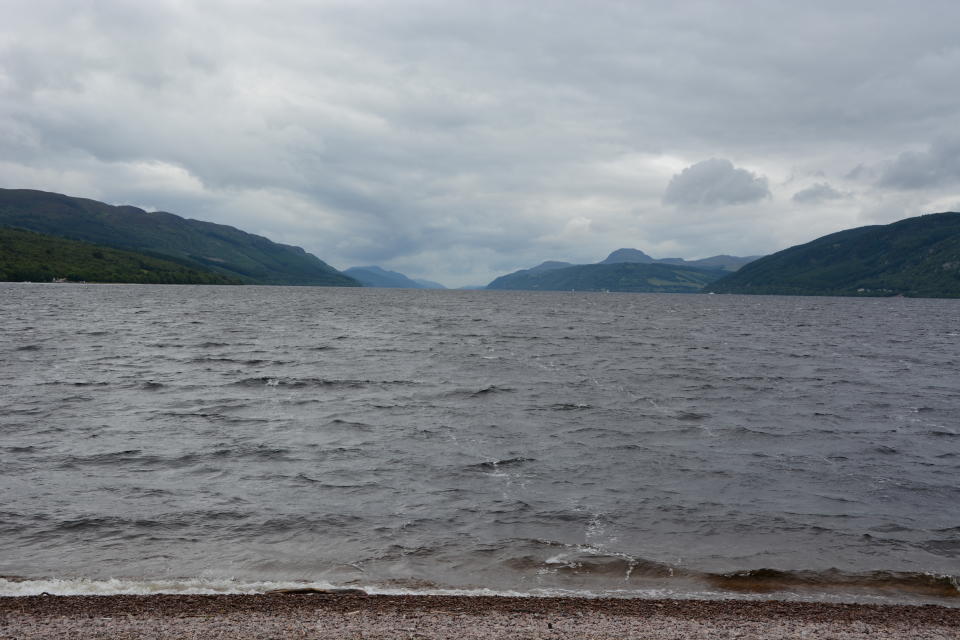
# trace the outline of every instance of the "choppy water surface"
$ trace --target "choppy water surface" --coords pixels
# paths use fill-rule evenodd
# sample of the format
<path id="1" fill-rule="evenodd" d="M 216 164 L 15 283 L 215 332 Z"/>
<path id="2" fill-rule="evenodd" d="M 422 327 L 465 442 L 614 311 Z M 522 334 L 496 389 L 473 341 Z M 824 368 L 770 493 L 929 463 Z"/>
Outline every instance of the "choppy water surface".
<path id="1" fill-rule="evenodd" d="M 399 590 L 483 589 L 527 593 L 569 592 L 638 595 L 726 595 L 957 602 L 960 542 L 960 301 L 938 300 L 367 290 L 312 288 L 23 285 L 0 285 L 0 569 L 2 593 L 60 588 L 127 589 L 241 588 L 290 581 Z"/>

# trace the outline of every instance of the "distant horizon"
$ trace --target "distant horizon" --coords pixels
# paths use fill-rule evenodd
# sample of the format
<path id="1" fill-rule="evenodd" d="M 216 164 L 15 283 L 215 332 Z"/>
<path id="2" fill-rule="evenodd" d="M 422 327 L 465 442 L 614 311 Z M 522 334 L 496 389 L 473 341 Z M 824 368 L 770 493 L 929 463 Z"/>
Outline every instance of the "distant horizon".
<path id="1" fill-rule="evenodd" d="M 412 279 L 429 281 L 442 285 L 447 289 L 480 288 L 486 287 L 489 283 L 449 286 L 435 278 L 418 276 L 380 265 L 373 264 L 361 265 L 352 265 L 348 267 L 340 268 L 325 260 L 324 256 L 313 254 L 313 255 L 341 272 L 359 268 L 378 268 L 403 275 Z M 160 210 L 150 210 L 127 203 L 120 204 L 105 202 L 111 206 L 132 206 L 148 213 L 162 213 L 171 214 L 184 219 L 191 219 L 203 222 L 211 222 L 193 217 L 179 212 Z M 728 252 L 695 258 L 690 258 L 678 256 L 668 256 L 661 258 L 649 256 L 654 260 L 682 259 L 688 261 L 693 261 L 725 255 L 741 258 L 753 257 L 758 258 L 768 254 L 745 256 L 734 256 Z M 638 247 L 619 247 L 610 251 L 598 260 L 592 262 L 572 263 L 572 265 L 595 264 L 607 259 L 614 253 L 624 249 L 645 251 Z M 546 259 L 525 267 L 519 267 L 513 271 L 532 268 L 548 262 L 571 262 L 567 260 Z M 53 191 L 30 189 L 29 190 L 38 191 L 71 197 L 84 198 L 75 195 Z M 276 242 L 273 238 L 260 234 L 254 234 L 266 238 L 272 242 Z M 0 189 L 18 190 L 18 187 L 0 187 Z M 232 225 L 228 225 L 245 232 L 250 233 L 248 230 Z M 307 249 L 296 244 L 292 245 L 306 250 Z M 513 272 L 508 272 L 498 275 L 494 278 Z"/>
<path id="2" fill-rule="evenodd" d="M 568 259 L 556 258 L 546 258 L 525 266 L 519 266 L 510 271 L 495 274 L 490 281 L 483 283 L 463 284 L 451 286 L 442 281 L 444 276 L 419 275 L 381 264 L 356 264 L 341 268 L 337 266 L 323 256 L 315 253 L 303 246 L 288 242 L 281 242 L 262 233 L 255 233 L 234 224 L 204 220 L 178 212 L 158 209 L 149 209 L 130 203 L 103 202 L 112 206 L 133 206 L 149 213 L 166 213 L 175 215 L 182 218 L 228 225 L 242 231 L 263 237 L 273 242 L 298 247 L 322 260 L 340 272 L 354 268 L 375 267 L 398 273 L 414 280 L 427 280 L 442 285 L 447 289 L 458 289 L 485 288 L 493 279 L 520 270 L 529 269 L 550 262 L 569 262 L 574 265 L 596 264 L 608 258 L 612 253 L 624 249 L 633 249 L 642 251 L 651 257 L 654 261 L 673 259 L 682 259 L 688 262 L 726 255 L 736 258 L 760 258 L 794 246 L 814 240 L 814 237 L 802 240 L 793 245 L 786 246 L 761 254 L 738 255 L 726 252 L 694 257 L 672 255 L 663 257 L 656 257 L 641 247 L 633 247 L 623 246 L 609 250 L 601 259 L 584 262 L 574 262 Z M 0 187 L 4 189 L 28 189 L 80 198 L 86 197 L 61 192 L 19 187 Z M 931 212 L 916 214 L 920 216 L 943 212 Z M 890 222 L 893 222 L 916 216 L 907 216 Z M 824 235 L 845 230 L 845 228 L 835 230 Z M 889 223 L 871 223 L 876 226 Z M 865 224 L 860 226 L 872 226 Z"/>
<path id="3" fill-rule="evenodd" d="M 438 280 L 428 277 L 424 277 L 416 276 L 385 267 L 381 265 L 372 265 L 355 265 L 341 269 L 337 268 L 341 272 L 345 272 L 351 269 L 374 268 L 378 268 L 395 273 L 399 273 L 414 280 L 418 280 L 431 281 L 437 284 L 444 284 Z M 730 254 L 717 254 L 710 256 L 705 256 L 701 258 L 683 258 L 679 256 L 670 256 L 663 258 L 658 258 L 651 256 L 655 261 L 671 259 L 682 259 L 688 262 L 727 255 L 737 258 L 759 258 L 769 254 L 753 256 L 733 256 Z M 577 266 L 589 264 L 596 264 L 601 262 L 614 252 L 621 249 L 640 249 L 636 247 L 622 247 L 613 250 L 604 257 L 597 261 L 584 263 L 569 263 L 573 266 Z M 563 260 L 557 260 L 547 259 L 526 267 L 521 267 L 518 269 L 528 269 L 533 268 L 545 263 L 554 262 L 570 262 Z M 445 288 L 450 289 L 470 288 L 487 286 L 490 282 L 482 284 L 474 285 L 464 285 L 457 287 L 451 287 L 444 285 Z"/>
<path id="4" fill-rule="evenodd" d="M 419 280 L 439 285 L 443 288 L 452 290 L 463 289 L 484 289 L 494 280 L 502 276 L 525 270 L 533 269 L 543 264 L 554 262 L 563 262 L 575 266 L 598 264 L 608 259 L 615 253 L 625 250 L 635 250 L 645 254 L 655 262 L 678 259 L 690 262 L 723 256 L 734 258 L 749 258 L 758 259 L 792 247 L 808 243 L 822 236 L 799 241 L 794 245 L 764 254 L 739 256 L 729 253 L 721 253 L 695 258 L 679 256 L 655 257 L 639 247 L 619 247 L 608 252 L 601 259 L 588 262 L 573 262 L 569 260 L 550 258 L 525 266 L 520 266 L 510 271 L 494 275 L 489 282 L 450 286 L 440 281 L 442 277 L 422 276 L 404 272 L 388 266 L 374 264 L 356 265 L 341 268 L 331 263 L 322 256 L 311 252 L 304 247 L 289 243 L 282 243 L 302 249 L 313 255 L 341 273 L 354 269 L 369 268 L 376 268 L 401 275 L 415 281 Z M 129 204 L 102 203 L 117 207 L 132 206 L 148 213 L 167 213 L 186 220 L 195 220 L 199 222 L 210 222 L 177 212 L 160 210 L 149 210 Z M 82 199 L 83 197 L 59 192 L 33 189 L 23 189 Z M 252 233 L 238 226 L 225 223 L 213 223 L 217 224 L 225 224 L 245 233 Z M 952 212 L 926 212 L 909 218 L 940 213 L 954 213 Z M 272 242 L 278 242 L 263 234 L 251 234 L 261 236 Z M 17 190 L 22 188 L 16 187 L 0 187 L 0 189 Z M 859 225 L 853 228 L 868 226 L 884 226 L 882 223 L 871 225 Z M 849 230 L 840 229 L 835 232 Z"/>

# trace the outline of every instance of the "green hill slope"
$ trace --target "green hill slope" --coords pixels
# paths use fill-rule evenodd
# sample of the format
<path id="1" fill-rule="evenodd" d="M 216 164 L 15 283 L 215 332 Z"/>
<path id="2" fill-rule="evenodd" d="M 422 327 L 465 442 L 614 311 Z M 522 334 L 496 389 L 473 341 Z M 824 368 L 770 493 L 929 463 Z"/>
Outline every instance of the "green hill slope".
<path id="1" fill-rule="evenodd" d="M 233 227 L 188 219 L 166 212 L 149 212 L 130 206 L 113 206 L 96 201 L 40 191 L 16 189 L 0 189 L 0 226 L 15 227 L 111 247 L 173 257 L 199 268 L 206 268 L 247 283 L 343 286 L 360 286 L 355 280 L 343 275 L 322 261 L 298 247 L 275 243 L 263 237 L 247 233 Z"/>
<path id="2" fill-rule="evenodd" d="M 752 262 L 708 287 L 709 292 L 725 293 L 800 295 L 902 296 L 921 297 L 960 297 L 960 213 L 948 212 L 910 218 L 887 225 L 868 226 L 830 234 L 803 245 L 795 246 Z"/>
<path id="3" fill-rule="evenodd" d="M 123 250 L 115 249 L 19 229 L 0 227 L 0 281 L 20 281 L 49 282 L 57 277 L 73 281 L 116 283 L 169 284 L 241 284 L 240 280 L 206 270 L 200 270 L 171 261 Z"/>
<path id="4" fill-rule="evenodd" d="M 691 293 L 700 291 L 704 285 L 709 284 L 723 275 L 720 271 L 681 267 L 661 264 L 623 263 L 581 265 L 543 271 L 526 270 L 499 277 L 488 285 L 486 289 L 515 290 L 560 290 L 630 292 Z"/>

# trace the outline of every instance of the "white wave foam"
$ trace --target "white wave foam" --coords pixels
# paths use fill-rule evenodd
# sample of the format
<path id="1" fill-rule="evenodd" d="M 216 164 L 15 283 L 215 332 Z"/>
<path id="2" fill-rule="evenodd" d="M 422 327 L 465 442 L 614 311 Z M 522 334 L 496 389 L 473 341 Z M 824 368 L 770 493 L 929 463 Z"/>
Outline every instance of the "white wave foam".
<path id="1" fill-rule="evenodd" d="M 308 587 L 321 588 L 334 588 L 330 583 L 309 583 L 286 581 L 255 581 L 247 582 L 230 579 L 197 578 L 142 580 L 126 579 L 50 578 L 46 579 L 12 580 L 0 578 L 0 596 L 18 596 L 39 595 L 45 593 L 53 595 L 139 595 L 162 594 L 255 594 L 275 589 Z"/>
<path id="2" fill-rule="evenodd" d="M 112 578 L 106 579 L 72 578 L 18 579 L 0 578 L 0 597 L 18 596 L 53 595 L 142 595 L 165 594 L 202 595 L 231 594 L 257 594 L 276 589 L 301 588 L 333 589 L 343 586 L 325 582 L 283 581 L 247 581 L 225 578 L 193 578 L 144 580 Z M 713 598 L 722 597 L 719 593 L 708 593 L 696 594 L 667 589 L 621 590 L 599 592 L 559 589 L 534 589 L 530 591 L 500 590 L 487 588 L 441 589 L 415 589 L 387 588 L 376 586 L 359 586 L 369 593 L 387 595 L 442 595 L 475 596 L 552 597 L 640 597 L 644 598 L 689 597 Z"/>
<path id="3" fill-rule="evenodd" d="M 0 578 L 0 597 L 35 596 L 44 594 L 61 596 L 118 595 L 214 595 L 261 594 L 274 589 L 306 588 L 331 589 L 344 587 L 327 582 L 287 581 L 248 581 L 226 578 L 193 578 L 144 580 L 111 578 L 107 579 L 72 578 L 24 579 Z M 736 593 L 710 590 L 661 588 L 613 589 L 594 591 L 553 588 L 534 588 L 528 591 L 504 590 L 486 588 L 408 589 L 376 586 L 348 585 L 374 595 L 422 595 L 592 598 L 610 597 L 619 598 L 705 600 L 769 600 L 771 595 Z M 783 591 L 777 593 L 775 599 L 791 601 L 851 602 L 890 604 L 919 603 L 887 596 L 844 593 L 824 593 L 814 594 Z M 937 604 L 952 607 L 958 606 L 956 602 L 945 600 Z"/>
<path id="4" fill-rule="evenodd" d="M 196 578 L 143 580 L 114 578 L 106 579 L 75 578 L 15 579 L 0 578 L 0 597 L 43 595 L 142 595 L 165 594 L 202 595 L 231 594 L 257 594 L 276 589 L 306 588 L 333 589 L 343 587 L 327 582 L 285 581 L 243 581 L 234 579 Z M 371 587 L 360 587 L 372 594 L 395 595 L 420 594 L 427 595 L 489 595 L 522 596 L 531 594 L 514 591 L 499 591 L 491 589 L 446 589 L 424 590 Z"/>

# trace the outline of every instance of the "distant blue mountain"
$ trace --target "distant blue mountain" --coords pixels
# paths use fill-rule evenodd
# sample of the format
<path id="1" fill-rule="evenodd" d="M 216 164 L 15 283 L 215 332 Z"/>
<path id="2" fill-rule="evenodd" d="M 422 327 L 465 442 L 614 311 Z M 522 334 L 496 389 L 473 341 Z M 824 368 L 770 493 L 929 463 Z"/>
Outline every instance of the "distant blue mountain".
<path id="1" fill-rule="evenodd" d="M 546 261 L 538 265 L 527 270 L 528 272 L 535 273 L 569 267 L 574 265 L 573 263 L 558 261 Z"/>
<path id="2" fill-rule="evenodd" d="M 688 261 L 682 258 L 666 258 L 655 260 L 657 263 L 706 268 L 716 268 L 731 272 L 736 271 L 741 267 L 762 257 L 758 255 L 743 257 L 733 256 L 724 254 L 701 259 Z"/>
<path id="3" fill-rule="evenodd" d="M 429 280 L 417 278 L 414 278 L 413 281 L 419 284 L 424 288 L 429 289 L 446 289 L 447 287 L 437 282 Z"/>
<path id="4" fill-rule="evenodd" d="M 536 266 L 528 269 L 521 270 L 508 275 L 516 276 L 540 274 L 546 272 L 576 266 L 572 263 L 559 261 L 546 261 Z M 477 287 L 480 288 L 486 288 L 490 286 L 488 284 L 487 287 Z"/>
<path id="5" fill-rule="evenodd" d="M 620 262 L 609 264 L 578 265 L 544 271 L 524 270 L 497 278 L 488 285 L 487 289 L 514 290 L 570 291 L 650 292 L 673 293 L 698 293 L 704 286 L 720 278 L 725 273 L 720 270 L 651 263 L 640 263 Z"/>
<path id="6" fill-rule="evenodd" d="M 655 259 L 639 249 L 622 248 L 613 252 L 598 264 L 580 265 L 558 261 L 548 261 L 536 266 L 499 277 L 486 286 L 490 289 L 539 290 L 554 290 L 660 292 L 692 292 L 756 259 L 756 257 L 739 257 L 724 255 L 690 261 L 680 258 Z"/>
<path id="7" fill-rule="evenodd" d="M 352 267 L 341 272 L 358 281 L 366 287 L 426 289 L 438 287 L 428 286 L 410 278 L 403 274 L 395 271 L 385 270 L 377 265 Z"/>
<path id="8" fill-rule="evenodd" d="M 598 264 L 638 263 L 647 264 L 657 261 L 641 250 L 630 248 L 622 248 L 612 252 L 608 257 Z"/>
<path id="9" fill-rule="evenodd" d="M 681 258 L 669 258 L 655 259 L 638 249 L 622 248 L 613 252 L 598 264 L 635 263 L 647 264 L 658 263 L 694 267 L 721 269 L 727 271 L 735 271 L 745 265 L 763 256 L 756 256 L 740 257 L 728 255 L 719 255 L 696 260 L 688 260 Z"/>

